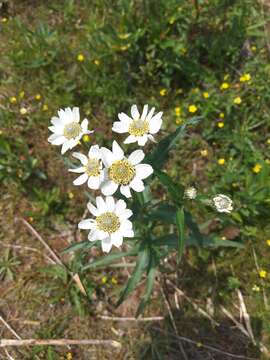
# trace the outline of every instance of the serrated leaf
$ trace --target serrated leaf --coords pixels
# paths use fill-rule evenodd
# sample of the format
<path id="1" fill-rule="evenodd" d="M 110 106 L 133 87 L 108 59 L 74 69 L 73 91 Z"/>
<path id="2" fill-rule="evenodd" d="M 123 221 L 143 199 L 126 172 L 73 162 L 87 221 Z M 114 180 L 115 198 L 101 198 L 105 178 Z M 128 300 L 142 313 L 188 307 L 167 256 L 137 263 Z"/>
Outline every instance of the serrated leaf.
<path id="1" fill-rule="evenodd" d="M 143 274 L 149 263 L 149 251 L 148 247 L 142 247 L 139 252 L 137 262 L 134 270 L 130 278 L 127 283 L 127 284 L 120 297 L 116 305 L 117 306 L 119 306 L 135 288 L 141 279 Z"/>
<path id="2" fill-rule="evenodd" d="M 177 258 L 178 262 L 180 261 L 183 254 L 184 249 L 185 245 L 184 229 L 185 221 L 184 215 L 184 211 L 183 206 L 182 208 L 178 209 L 176 213 L 176 221 L 178 232 L 178 245 Z"/>
<path id="3" fill-rule="evenodd" d="M 174 146 L 179 139 L 185 135 L 185 131 L 187 126 L 190 125 L 196 125 L 201 117 L 193 117 L 193 118 L 187 121 L 182 125 L 179 126 L 174 133 L 171 134 L 162 139 L 150 154 L 146 156 L 145 161 L 145 162 L 149 163 L 156 169 L 161 169 L 165 162 L 166 162 L 169 152 Z"/>

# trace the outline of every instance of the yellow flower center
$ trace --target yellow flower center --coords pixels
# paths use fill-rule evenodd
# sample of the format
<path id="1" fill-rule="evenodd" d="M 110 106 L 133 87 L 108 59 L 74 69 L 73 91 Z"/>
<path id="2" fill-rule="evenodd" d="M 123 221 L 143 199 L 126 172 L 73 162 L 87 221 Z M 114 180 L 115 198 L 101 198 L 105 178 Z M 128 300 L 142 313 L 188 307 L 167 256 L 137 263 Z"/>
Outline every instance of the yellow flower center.
<path id="1" fill-rule="evenodd" d="M 120 227 L 120 221 L 118 217 L 114 213 L 110 212 L 105 212 L 97 217 L 96 219 L 97 227 L 101 230 L 105 232 L 112 233 L 116 232 Z"/>
<path id="2" fill-rule="evenodd" d="M 100 163 L 98 159 L 89 159 L 87 165 L 85 167 L 85 172 L 86 172 L 88 176 L 98 176 L 100 173 Z"/>
<path id="3" fill-rule="evenodd" d="M 131 182 L 135 175 L 135 167 L 130 164 L 126 159 L 122 159 L 124 160 L 119 160 L 114 162 L 109 169 L 108 173 L 111 180 L 120 185 L 127 185 Z"/>
<path id="4" fill-rule="evenodd" d="M 81 134 L 82 129 L 79 123 L 75 122 L 71 122 L 65 125 L 63 133 L 65 137 L 69 140 L 75 138 Z"/>
<path id="5" fill-rule="evenodd" d="M 140 119 L 136 120 L 135 120 L 130 124 L 128 132 L 132 135 L 137 136 L 142 136 L 148 132 L 149 130 L 149 125 L 147 121 L 144 121 Z"/>

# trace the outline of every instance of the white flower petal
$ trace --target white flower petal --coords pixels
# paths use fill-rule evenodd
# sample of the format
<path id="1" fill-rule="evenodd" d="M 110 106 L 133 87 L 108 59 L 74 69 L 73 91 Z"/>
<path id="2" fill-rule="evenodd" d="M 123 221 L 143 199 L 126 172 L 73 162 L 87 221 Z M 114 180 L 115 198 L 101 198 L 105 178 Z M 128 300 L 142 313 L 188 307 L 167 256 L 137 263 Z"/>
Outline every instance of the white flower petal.
<path id="1" fill-rule="evenodd" d="M 110 251 L 112 247 L 112 242 L 110 237 L 103 239 L 102 242 L 102 251 L 107 253 L 110 252 Z"/>
<path id="2" fill-rule="evenodd" d="M 130 229 L 126 230 L 122 232 L 124 238 L 125 237 L 130 237 L 128 238 L 134 237 L 134 231 L 132 230 L 128 230 Z"/>
<path id="3" fill-rule="evenodd" d="M 157 142 L 151 134 L 146 135 L 148 136 L 148 139 L 155 143 L 157 143 Z"/>
<path id="4" fill-rule="evenodd" d="M 153 169 L 151 165 L 147 164 L 139 164 L 135 166 L 136 173 L 136 177 L 138 177 L 140 179 L 144 179 L 151 175 L 153 173 Z"/>
<path id="5" fill-rule="evenodd" d="M 130 125 L 133 120 L 126 114 L 122 112 L 123 113 L 119 113 L 118 116 L 118 117 L 120 121 L 128 126 Z"/>
<path id="6" fill-rule="evenodd" d="M 123 122 L 117 121 L 118 122 L 114 122 L 112 127 L 112 131 L 119 133 L 124 133 L 128 132 L 129 126 L 128 124 L 127 126 L 127 124 Z"/>
<path id="7" fill-rule="evenodd" d="M 129 218 L 133 215 L 133 212 L 129 209 L 125 209 L 121 214 L 121 219 L 127 220 Z"/>
<path id="8" fill-rule="evenodd" d="M 51 123 L 56 127 L 60 127 L 63 128 L 64 126 L 64 124 L 61 118 L 56 117 L 52 117 L 51 119 Z"/>
<path id="9" fill-rule="evenodd" d="M 136 105 L 132 105 L 131 108 L 131 114 L 133 119 L 136 120 L 140 118 L 140 114 Z"/>
<path id="10" fill-rule="evenodd" d="M 160 130 L 162 123 L 162 118 L 163 112 L 160 112 L 154 116 L 149 122 L 149 131 L 151 134 L 155 134 Z"/>
<path id="11" fill-rule="evenodd" d="M 72 155 L 75 158 L 79 160 L 80 160 L 80 161 L 83 165 L 87 165 L 88 161 L 88 160 L 87 156 L 81 153 L 77 152 L 73 152 Z"/>
<path id="12" fill-rule="evenodd" d="M 94 145 L 90 147 L 88 154 L 89 157 L 99 159 L 101 158 L 101 152 L 99 146 L 100 145 Z"/>
<path id="13" fill-rule="evenodd" d="M 77 186 L 80 185 L 84 184 L 88 179 L 88 175 L 85 173 L 81 175 L 78 178 L 73 181 L 73 184 Z"/>
<path id="14" fill-rule="evenodd" d="M 123 232 L 127 230 L 131 230 L 132 228 L 132 222 L 128 220 L 126 220 L 122 222 L 120 227 L 120 231 Z"/>
<path id="15" fill-rule="evenodd" d="M 114 161 L 116 160 L 115 157 L 112 152 L 108 149 L 104 147 L 101 148 L 101 153 L 102 161 L 105 166 L 106 168 L 107 166 L 107 168 L 111 166 Z"/>
<path id="16" fill-rule="evenodd" d="M 142 181 L 138 178 L 136 177 L 131 181 L 130 186 L 131 188 L 137 192 L 142 192 L 144 189 L 144 185 L 143 181 Z"/>
<path id="17" fill-rule="evenodd" d="M 90 213 L 95 216 L 99 216 L 100 215 L 100 211 L 90 202 L 88 202 L 87 207 Z"/>
<path id="18" fill-rule="evenodd" d="M 149 121 L 152 117 L 154 113 L 155 109 L 155 107 L 151 108 L 151 109 L 147 116 L 146 115 L 146 120 Z"/>
<path id="19" fill-rule="evenodd" d="M 137 141 L 137 137 L 134 136 L 134 135 L 130 135 L 124 140 L 124 144 L 128 144 L 133 143 Z"/>
<path id="20" fill-rule="evenodd" d="M 121 199 L 117 201 L 115 207 L 115 212 L 118 216 L 119 215 L 126 209 L 126 205 L 127 206 L 125 201 Z"/>
<path id="21" fill-rule="evenodd" d="M 146 105 L 148 104 L 144 105 L 143 110 L 141 117 L 141 119 L 143 122 L 146 118 L 148 110 L 148 105 Z"/>
<path id="22" fill-rule="evenodd" d="M 80 117 L 79 108 L 77 107 L 73 107 L 73 117 L 75 122 L 79 123 L 80 119 Z"/>
<path id="23" fill-rule="evenodd" d="M 70 149 L 70 145 L 69 141 L 65 141 L 62 146 L 61 151 L 62 156 L 66 151 Z"/>
<path id="24" fill-rule="evenodd" d="M 101 183 L 100 176 L 90 176 L 88 179 L 88 180 L 87 184 L 89 188 L 95 190 L 99 189 Z"/>
<path id="25" fill-rule="evenodd" d="M 63 128 L 60 126 L 49 126 L 48 129 L 55 134 L 59 135 L 63 135 Z"/>
<path id="26" fill-rule="evenodd" d="M 130 187 L 128 186 L 121 185 L 120 190 L 120 191 L 125 197 L 130 198 L 131 196 Z"/>
<path id="27" fill-rule="evenodd" d="M 86 119 L 84 119 L 81 124 L 81 127 L 84 133 L 86 133 L 88 130 L 88 120 Z"/>
<path id="28" fill-rule="evenodd" d="M 51 135 L 48 139 L 48 141 L 53 145 L 62 145 L 66 140 L 67 139 L 63 136 L 55 134 Z M 54 138 L 51 137 L 54 135 Z M 52 139 L 54 140 L 51 140 Z"/>
<path id="29" fill-rule="evenodd" d="M 92 220 L 94 219 L 86 219 L 81 221 L 80 221 L 78 225 L 78 228 L 81 229 L 94 229 L 95 227 L 96 226 L 94 221 Z"/>
<path id="30" fill-rule="evenodd" d="M 107 207 L 107 211 L 112 212 L 114 212 L 115 208 L 115 202 L 113 197 L 111 196 L 107 196 L 105 200 Z"/>
<path id="31" fill-rule="evenodd" d="M 114 183 L 114 182 L 109 180 L 109 181 L 104 182 L 101 187 L 101 190 L 102 194 L 103 194 L 107 196 L 111 195 L 115 193 L 118 187 L 118 184 Z"/>
<path id="32" fill-rule="evenodd" d="M 140 146 L 144 146 L 146 143 L 148 139 L 147 135 L 145 133 L 144 135 L 138 138 L 138 145 Z"/>
<path id="33" fill-rule="evenodd" d="M 100 210 L 100 212 L 105 212 L 107 211 L 107 207 L 105 202 L 103 198 L 104 197 L 99 196 L 97 197 L 96 198 L 96 205 L 98 210 Z"/>
<path id="34" fill-rule="evenodd" d="M 118 232 L 113 233 L 110 235 L 112 243 L 114 243 L 112 244 L 118 248 L 122 245 L 123 241 L 123 238 L 121 232 L 118 231 Z"/>
<path id="35" fill-rule="evenodd" d="M 124 156 L 124 152 L 116 141 L 115 140 L 113 141 L 112 150 L 113 154 L 116 160 L 122 160 Z"/>
<path id="36" fill-rule="evenodd" d="M 71 169 L 67 170 L 70 172 L 77 173 L 84 173 L 85 171 L 85 167 L 83 166 L 84 167 L 73 168 L 75 169 Z"/>
<path id="37" fill-rule="evenodd" d="M 128 159 L 132 165 L 136 165 L 138 164 L 144 159 L 145 155 L 143 151 L 141 150 L 137 150 L 133 151 L 129 156 Z"/>

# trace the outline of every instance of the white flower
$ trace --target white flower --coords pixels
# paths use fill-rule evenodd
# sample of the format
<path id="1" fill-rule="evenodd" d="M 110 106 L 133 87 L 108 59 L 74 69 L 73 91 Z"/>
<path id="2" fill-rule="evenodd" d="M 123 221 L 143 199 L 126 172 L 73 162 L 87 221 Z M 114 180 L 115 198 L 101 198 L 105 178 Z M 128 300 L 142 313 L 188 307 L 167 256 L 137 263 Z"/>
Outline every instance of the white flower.
<path id="1" fill-rule="evenodd" d="M 61 108 L 58 112 L 58 117 L 52 117 L 51 122 L 54 125 L 49 127 L 49 130 L 54 133 L 49 136 L 48 140 L 51 144 L 56 145 L 62 145 L 61 153 L 64 154 L 67 150 L 71 149 L 76 146 L 81 138 L 85 134 L 89 134 L 93 132 L 88 130 L 88 120 L 84 119 L 80 125 L 80 119 L 79 108 L 75 107 L 72 109 L 68 107 L 63 110 Z"/>
<path id="2" fill-rule="evenodd" d="M 119 121 L 114 122 L 113 125 L 112 130 L 118 133 L 129 133 L 129 136 L 125 139 L 124 143 L 127 144 L 137 142 L 139 146 L 144 146 L 149 138 L 153 142 L 154 140 L 153 134 L 155 134 L 160 130 L 162 123 L 162 116 L 163 112 L 160 112 L 154 115 L 155 108 L 154 107 L 148 112 L 148 105 L 144 105 L 143 111 L 141 116 L 136 105 L 132 105 L 131 110 L 131 114 L 132 118 L 123 112 L 118 114 Z"/>
<path id="3" fill-rule="evenodd" d="M 123 151 L 116 141 L 114 141 L 112 147 L 112 151 L 106 148 L 101 148 L 102 156 L 102 160 L 106 168 L 105 175 L 105 180 L 101 187 L 101 191 L 105 196 L 114 194 L 120 185 L 120 192 L 127 198 L 131 197 L 130 188 L 137 192 L 142 192 L 144 189 L 144 184 L 142 180 L 150 176 L 153 172 L 152 166 L 147 164 L 140 164 L 146 154 L 141 150 L 136 150 L 130 154 L 128 158 L 125 157 Z"/>
<path id="4" fill-rule="evenodd" d="M 191 200 L 195 199 L 197 195 L 197 191 L 195 187 L 190 187 L 186 188 L 184 193 L 186 198 L 191 199 Z"/>
<path id="5" fill-rule="evenodd" d="M 132 215 L 132 211 L 126 208 L 126 204 L 124 200 L 119 200 L 115 202 L 114 198 L 110 196 L 103 198 L 100 196 L 96 198 L 96 207 L 89 202 L 87 206 L 90 212 L 96 219 L 86 219 L 81 221 L 77 226 L 81 229 L 90 229 L 88 236 L 89 241 L 94 241 L 98 240 L 102 241 L 102 250 L 105 252 L 109 252 L 114 244 L 118 248 L 123 244 L 123 237 L 134 237 L 134 233 L 132 227 L 132 222 L 128 220 Z"/>
<path id="6" fill-rule="evenodd" d="M 87 184 L 90 189 L 98 190 L 104 178 L 104 171 L 102 168 L 101 155 L 101 151 L 98 145 L 95 145 L 90 147 L 88 154 L 88 158 L 86 155 L 76 152 L 72 153 L 73 157 L 77 158 L 81 162 L 82 166 L 74 169 L 69 169 L 69 171 L 76 173 L 83 173 L 78 178 L 73 181 L 73 185 L 83 185 L 87 180 Z"/>
<path id="7" fill-rule="evenodd" d="M 222 194 L 217 194 L 213 199 L 214 205 L 217 211 L 220 212 L 230 213 L 233 209 L 232 203 L 233 204 L 232 200 L 227 196 Z"/>

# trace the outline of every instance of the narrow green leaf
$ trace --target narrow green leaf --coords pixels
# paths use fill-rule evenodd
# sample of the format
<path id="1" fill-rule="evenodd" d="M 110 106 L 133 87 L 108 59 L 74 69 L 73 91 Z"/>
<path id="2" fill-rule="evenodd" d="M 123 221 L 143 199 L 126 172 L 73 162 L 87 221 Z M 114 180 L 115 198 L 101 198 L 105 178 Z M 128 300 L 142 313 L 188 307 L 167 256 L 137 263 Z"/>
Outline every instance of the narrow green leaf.
<path id="1" fill-rule="evenodd" d="M 106 266 L 110 264 L 114 261 L 126 256 L 133 256 L 137 255 L 137 251 L 136 249 L 132 249 L 132 250 L 125 252 L 119 252 L 113 253 L 109 255 L 105 256 L 100 259 L 98 259 L 88 264 L 82 268 L 82 271 L 84 271 L 90 268 L 101 267 L 102 267 Z"/>
<path id="2" fill-rule="evenodd" d="M 77 243 L 74 243 L 69 246 L 61 252 L 63 254 L 76 251 L 79 250 L 84 250 L 92 248 L 92 247 L 97 245 L 97 241 L 91 242 L 88 240 Z"/>
<path id="3" fill-rule="evenodd" d="M 150 154 L 146 156 L 145 161 L 146 162 L 150 163 L 155 169 L 159 169 L 162 168 L 168 157 L 169 152 L 174 146 L 179 139 L 185 135 L 186 127 L 189 125 L 193 125 L 197 124 L 201 117 L 193 117 L 193 118 L 187 121 L 183 124 L 178 127 L 175 132 L 169 135 L 162 139 Z"/>
<path id="4" fill-rule="evenodd" d="M 154 285 L 155 278 L 157 267 L 157 260 L 155 254 L 152 253 L 151 256 L 150 260 L 149 267 L 147 274 L 146 290 L 136 312 L 136 315 L 134 316 L 138 317 L 143 311 L 145 307 L 149 301 L 151 296 Z"/>
<path id="5" fill-rule="evenodd" d="M 182 201 L 184 193 L 184 187 L 180 184 L 176 183 L 172 180 L 170 176 L 163 172 L 159 170 L 155 170 L 155 174 L 159 179 L 160 181 L 168 191 L 173 201 L 179 205 L 179 203 L 182 203 Z"/>
<path id="6" fill-rule="evenodd" d="M 163 222 L 171 224 L 175 223 L 175 219 L 176 207 L 175 207 L 164 202 L 165 203 L 161 203 L 160 205 L 150 212 L 147 215 L 150 220 L 159 220 Z"/>
<path id="7" fill-rule="evenodd" d="M 176 215 L 176 221 L 178 232 L 178 249 L 177 256 L 178 262 L 180 261 L 183 254 L 184 249 L 185 245 L 184 229 L 185 221 L 184 214 L 184 210 L 182 206 L 181 208 L 177 210 Z"/>
<path id="8" fill-rule="evenodd" d="M 138 254 L 138 258 L 135 269 L 127 283 L 127 284 L 120 297 L 116 305 L 117 306 L 119 306 L 135 288 L 141 279 L 144 272 L 149 262 L 149 251 L 148 247 L 142 247 Z"/>

